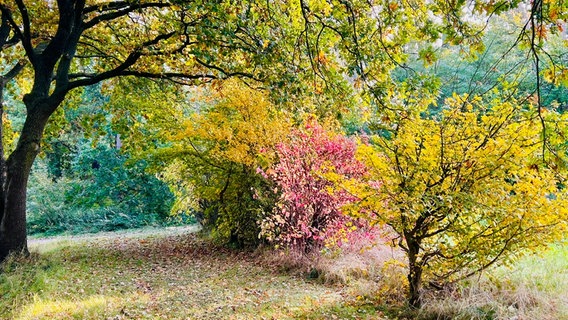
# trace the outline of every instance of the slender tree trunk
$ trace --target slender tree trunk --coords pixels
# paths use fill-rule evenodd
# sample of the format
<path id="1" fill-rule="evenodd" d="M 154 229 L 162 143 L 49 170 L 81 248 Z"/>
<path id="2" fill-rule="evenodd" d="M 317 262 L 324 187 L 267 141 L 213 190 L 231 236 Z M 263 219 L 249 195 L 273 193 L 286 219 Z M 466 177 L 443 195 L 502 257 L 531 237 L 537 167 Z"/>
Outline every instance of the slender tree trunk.
<path id="1" fill-rule="evenodd" d="M 415 264 L 409 266 L 410 270 L 408 275 L 409 287 L 409 305 L 413 308 L 419 309 L 422 305 L 422 297 L 421 293 L 422 279 L 421 280 L 422 272 L 422 267 Z"/>
<path id="2" fill-rule="evenodd" d="M 28 180 L 32 165 L 40 150 L 40 143 L 49 115 L 40 111 L 30 112 L 31 108 L 28 108 L 28 114 L 17 146 L 5 163 L 2 174 L 4 178 L 1 191 L 0 206 L 1 221 L 0 222 L 0 263 L 11 253 L 27 253 L 26 208 L 26 193 Z"/>
<path id="3" fill-rule="evenodd" d="M 4 208 L 4 201 L 3 192 L 6 179 L 6 163 L 4 145 L 4 128 L 3 124 L 4 110 L 4 91 L 6 83 L 2 77 L 0 80 L 0 224 L 2 221 L 3 213 L 2 208 Z"/>
<path id="4" fill-rule="evenodd" d="M 418 256 L 420 249 L 420 244 L 411 235 L 406 241 L 408 246 L 408 250 L 409 272 L 407 276 L 409 287 L 408 298 L 409 304 L 412 308 L 419 309 L 422 305 L 422 292 L 421 294 L 422 286 L 422 274 L 423 270 L 422 266 L 418 261 Z"/>

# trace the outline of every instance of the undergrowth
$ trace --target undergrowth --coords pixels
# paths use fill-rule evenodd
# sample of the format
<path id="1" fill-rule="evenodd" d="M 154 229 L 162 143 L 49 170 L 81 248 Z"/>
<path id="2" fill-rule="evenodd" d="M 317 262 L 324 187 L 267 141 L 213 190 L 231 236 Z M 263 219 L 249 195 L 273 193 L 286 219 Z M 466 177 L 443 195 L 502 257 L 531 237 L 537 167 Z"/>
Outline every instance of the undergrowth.
<path id="1" fill-rule="evenodd" d="M 153 176 L 144 172 L 141 166 L 128 167 L 120 155 L 112 155 L 98 160 L 106 159 L 97 170 L 83 164 L 80 170 L 85 176 L 77 177 L 62 176 L 56 179 L 50 176 L 43 162 L 36 164 L 30 178 L 27 202 L 28 215 L 27 224 L 28 234 L 47 236 L 61 234 L 78 234 L 129 229 L 150 226 L 162 226 L 181 225 L 194 222 L 194 218 L 188 214 L 170 215 L 173 199 L 173 195 L 165 184 Z"/>

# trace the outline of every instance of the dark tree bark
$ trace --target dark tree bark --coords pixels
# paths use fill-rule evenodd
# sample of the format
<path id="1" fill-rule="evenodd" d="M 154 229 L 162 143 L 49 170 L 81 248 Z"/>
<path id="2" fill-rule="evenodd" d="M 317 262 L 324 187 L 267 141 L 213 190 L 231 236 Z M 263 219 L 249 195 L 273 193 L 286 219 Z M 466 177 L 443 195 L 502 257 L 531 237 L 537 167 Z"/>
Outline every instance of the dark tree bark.
<path id="1" fill-rule="evenodd" d="M 26 231 L 25 206 L 27 178 L 29 175 L 29 169 L 27 174 L 22 170 L 20 176 L 18 166 L 26 162 L 20 160 L 22 153 L 14 154 L 10 161 L 6 161 L 5 156 L 5 150 L 3 141 L 4 133 L 3 126 L 1 122 L 4 115 L 4 92 L 7 84 L 20 73 L 24 66 L 24 62 L 18 62 L 5 74 L 0 77 L 0 263 L 12 252 L 22 252 L 27 253 L 27 238 Z M 11 35 L 10 14 L 6 7 L 0 6 L 1 17 L 0 32 L 0 51 L 4 48 L 11 47 L 19 42 L 18 38 Z M 19 199 L 23 198 L 23 202 Z"/>
<path id="2" fill-rule="evenodd" d="M 422 267 L 414 263 L 408 267 L 410 270 L 408 275 L 409 289 L 409 303 L 412 308 L 419 309 L 422 305 L 422 296 L 421 292 L 422 288 Z"/>
<path id="3" fill-rule="evenodd" d="M 418 256 L 420 252 L 420 244 L 419 242 L 412 233 L 405 233 L 406 243 L 407 247 L 403 250 L 407 250 L 407 254 L 409 266 L 409 271 L 407 277 L 409 285 L 408 298 L 409 304 L 412 308 L 419 309 L 422 305 L 422 279 L 423 267 L 419 260 Z"/>
<path id="4" fill-rule="evenodd" d="M 2 183 L 0 202 L 1 217 L 0 226 L 0 261 L 4 260 L 10 253 L 27 253 L 26 211 L 27 189 L 28 178 L 34 161 L 40 151 L 41 141 L 45 127 L 51 115 L 62 101 L 61 95 L 48 97 L 47 93 L 49 86 L 50 77 L 41 74 L 41 68 L 37 72 L 34 87 L 31 92 L 24 97 L 27 113 L 26 119 L 16 148 L 5 161 L 2 153 L 1 169 Z M 18 65 L 12 70 L 17 70 Z"/>
<path id="5" fill-rule="evenodd" d="M 26 59 L 30 61 L 34 70 L 33 86 L 31 92 L 24 96 L 24 102 L 27 112 L 26 119 L 16 148 L 4 162 L 4 147 L 0 156 L 2 160 L 0 164 L 2 180 L 0 195 L 0 263 L 11 253 L 27 253 L 26 210 L 26 196 L 28 180 L 32 165 L 39 152 L 44 129 L 50 116 L 61 103 L 69 90 L 66 82 L 59 78 L 55 85 L 55 89 L 51 91 L 56 65 L 59 71 L 68 73 L 69 67 L 65 60 L 72 58 L 76 47 L 76 42 L 79 38 L 81 21 L 80 17 L 85 1 L 71 1 L 61 0 L 57 2 L 59 10 L 59 22 L 57 31 L 51 40 L 47 45 L 41 44 L 37 48 L 32 47 L 30 18 L 24 3 L 20 0 L 15 0 L 23 24 L 22 29 L 14 19 L 9 7 L 1 6 L 2 22 L 0 29 L 0 41 L 6 42 L 13 38 L 24 47 Z M 7 82 L 17 74 L 21 68 L 22 63 L 18 63 L 2 80 L 1 95 Z"/>
<path id="6" fill-rule="evenodd" d="M 5 163 L 3 175 L 5 179 L 2 190 L 2 201 L 1 206 L 2 218 L 0 226 L 0 261 L 4 260 L 10 253 L 27 253 L 26 210 L 26 194 L 28 179 L 32 165 L 36 157 L 40 150 L 40 143 L 44 128 L 47 122 L 48 116 L 39 114 L 28 114 L 22 133 L 22 137 L 19 142 L 15 150 Z"/>

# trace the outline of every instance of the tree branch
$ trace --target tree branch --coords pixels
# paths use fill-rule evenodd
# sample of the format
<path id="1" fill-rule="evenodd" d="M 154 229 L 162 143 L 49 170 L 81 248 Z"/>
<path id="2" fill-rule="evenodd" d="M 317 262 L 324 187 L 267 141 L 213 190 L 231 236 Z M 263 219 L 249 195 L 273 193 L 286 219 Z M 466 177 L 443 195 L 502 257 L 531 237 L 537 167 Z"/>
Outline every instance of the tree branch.
<path id="1" fill-rule="evenodd" d="M 188 83 L 182 81 L 175 80 L 177 79 L 190 81 L 192 80 L 200 80 L 202 79 L 211 80 L 219 78 L 210 74 L 188 74 L 176 72 L 170 72 L 156 73 L 134 70 L 126 70 L 121 72 L 116 76 L 131 76 L 143 78 L 167 80 L 171 81 L 175 83 L 187 85 Z M 96 78 L 99 74 L 89 73 L 76 73 L 68 75 L 70 79 L 92 79 Z"/>
<path id="2" fill-rule="evenodd" d="M 94 5 L 84 8 L 83 13 L 85 14 L 89 13 L 96 12 L 96 11 L 101 12 L 109 10 L 117 10 L 131 5 L 131 2 L 127 1 L 111 1 L 113 2 L 104 3 L 96 5 Z"/>
<path id="3" fill-rule="evenodd" d="M 8 82 L 10 81 L 19 74 L 24 67 L 26 63 L 26 61 L 25 60 L 21 60 L 9 70 L 5 75 L 1 76 L 0 77 L 0 81 L 2 86 L 3 86 Z"/>
<path id="4" fill-rule="evenodd" d="M 530 50 L 534 58 L 534 62 L 536 81 L 536 95 L 538 115 L 542 128 L 542 137 L 543 141 L 542 150 L 542 158 L 545 163 L 546 161 L 547 137 L 546 130 L 546 126 L 543 114 L 543 110 L 541 92 L 540 58 L 537 46 L 536 41 L 541 41 L 541 34 L 543 26 L 541 21 L 535 21 L 539 18 L 536 16 L 542 17 L 542 0 L 534 0 L 531 10 L 530 23 L 531 30 L 530 41 Z M 537 27 L 539 31 L 537 35 Z"/>
<path id="5" fill-rule="evenodd" d="M 123 16 L 127 15 L 133 11 L 148 8 L 163 8 L 171 6 L 169 3 L 162 3 L 156 2 L 158 3 L 148 3 L 136 5 L 131 5 L 119 7 L 115 10 L 118 10 L 114 12 L 105 13 L 91 19 L 84 24 L 86 30 L 91 28 L 104 21 L 110 21 Z"/>
<path id="6" fill-rule="evenodd" d="M 144 42 L 137 48 L 132 52 L 129 55 L 123 62 L 113 69 L 97 74 L 91 77 L 81 79 L 70 82 L 67 87 L 63 89 L 65 93 L 73 89 L 78 87 L 92 85 L 104 80 L 106 80 L 118 76 L 122 75 L 126 70 L 137 62 L 139 58 L 143 55 L 142 50 L 145 48 L 150 47 L 157 44 L 161 41 L 168 39 L 172 37 L 177 33 L 171 32 L 169 33 L 160 35 L 149 41 Z"/>
<path id="7" fill-rule="evenodd" d="M 56 33 L 45 49 L 41 54 L 42 59 L 48 69 L 52 70 L 55 65 L 62 55 L 70 43 L 75 42 L 75 46 L 77 41 L 68 41 L 71 35 L 78 32 L 79 37 L 83 30 L 76 30 L 81 26 L 76 24 L 81 23 L 80 19 L 82 10 L 85 4 L 85 0 L 73 1 L 58 0 L 59 14 L 59 21 Z"/>
<path id="8" fill-rule="evenodd" d="M 80 0 L 75 5 L 73 12 L 73 22 L 70 29 L 70 33 L 67 38 L 63 47 L 62 54 L 56 72 L 56 87 L 66 87 L 69 81 L 68 76 L 72 60 L 76 52 L 77 45 L 84 30 L 82 27 L 82 15 L 81 13 L 82 9 L 85 5 L 85 0 Z"/>
<path id="9" fill-rule="evenodd" d="M 4 5 L 0 5 L 0 8 L 3 18 L 6 17 L 11 27 L 15 34 L 15 38 L 19 39 L 21 41 L 27 56 L 32 64 L 35 64 L 36 60 L 36 55 L 33 49 L 31 42 L 30 22 L 26 7 L 21 0 L 17 0 L 18 6 L 23 18 L 24 31 L 21 30 L 17 22 L 13 18 L 11 10 Z"/>
<path id="10" fill-rule="evenodd" d="M 218 71 L 225 75 L 225 78 L 236 76 L 240 76 L 252 79 L 253 80 L 261 82 L 261 80 L 257 78 L 252 74 L 243 72 L 229 72 L 225 70 L 218 66 L 212 65 L 205 62 L 196 57 L 195 56 L 195 60 L 201 65 L 210 69 Z"/>

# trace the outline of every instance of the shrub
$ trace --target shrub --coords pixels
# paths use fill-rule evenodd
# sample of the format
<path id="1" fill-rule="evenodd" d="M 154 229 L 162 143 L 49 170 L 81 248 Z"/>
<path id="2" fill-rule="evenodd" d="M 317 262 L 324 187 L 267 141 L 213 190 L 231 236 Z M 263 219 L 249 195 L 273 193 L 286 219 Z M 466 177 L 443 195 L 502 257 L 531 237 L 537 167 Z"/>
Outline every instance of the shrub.
<path id="1" fill-rule="evenodd" d="M 332 239 L 339 240 L 338 235 L 357 228 L 357 221 L 342 214 L 340 207 L 358 199 L 344 191 L 334 189 L 334 184 L 324 176 L 333 172 L 354 178 L 360 177 L 366 172 L 363 164 L 355 159 L 356 146 L 355 142 L 341 135 L 326 130 L 314 120 L 309 120 L 303 129 L 292 131 L 289 142 L 279 144 L 275 150 L 279 160 L 272 168 L 263 173 L 266 178 L 274 182 L 279 197 L 275 211 L 264 219 L 262 225 L 262 235 L 275 243 L 306 252 L 322 247 L 326 240 Z"/>
<path id="2" fill-rule="evenodd" d="M 130 159 L 119 151 L 99 144 L 95 149 L 81 152 L 77 155 L 73 164 L 76 180 L 66 194 L 66 201 L 68 205 L 89 209 L 96 209 L 106 207 L 113 207 L 119 212 L 129 215 L 135 215 L 139 216 L 146 215 L 155 216 L 155 219 L 168 219 L 173 202 L 173 195 L 166 184 L 153 175 L 146 172 L 147 165 L 146 161 Z"/>
<path id="3" fill-rule="evenodd" d="M 166 169 L 166 174 L 178 195 L 189 193 L 196 199 L 193 210 L 197 219 L 208 232 L 218 241 L 239 246 L 258 244 L 259 222 L 265 212 L 269 211 L 274 201 L 263 201 L 257 197 L 257 190 L 268 188 L 267 181 L 256 172 L 256 168 L 265 166 L 273 161 L 273 152 L 275 145 L 283 140 L 287 135 L 289 124 L 285 121 L 286 117 L 279 113 L 263 93 L 245 86 L 236 81 L 227 81 L 212 90 L 209 105 L 186 116 L 170 135 L 170 146 L 159 153 L 159 161 L 171 163 Z M 262 154 L 258 153 L 262 150 L 267 150 Z M 170 177 L 177 177 L 178 181 Z"/>
<path id="4" fill-rule="evenodd" d="M 139 227 L 147 225 L 172 223 L 169 213 L 174 199 L 167 185 L 152 175 L 145 172 L 146 163 L 142 161 L 135 161 L 131 164 L 127 164 L 128 158 L 117 150 L 98 145 L 98 148 L 76 154 L 67 173 L 54 181 L 44 163 L 35 166 L 34 171 L 30 178 L 30 186 L 28 192 L 28 229 L 31 234 L 55 234 L 63 232 L 73 233 L 106 231 Z M 97 165 L 93 166 L 95 160 Z"/>

